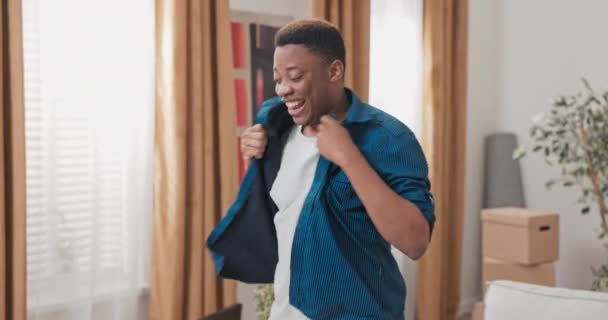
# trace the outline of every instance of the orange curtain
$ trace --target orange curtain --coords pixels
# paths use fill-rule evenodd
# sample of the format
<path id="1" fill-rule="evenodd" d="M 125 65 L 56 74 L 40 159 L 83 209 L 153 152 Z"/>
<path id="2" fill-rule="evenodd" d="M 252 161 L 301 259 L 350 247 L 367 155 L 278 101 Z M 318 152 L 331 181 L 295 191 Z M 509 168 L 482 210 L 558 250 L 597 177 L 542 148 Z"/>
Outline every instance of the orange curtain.
<path id="1" fill-rule="evenodd" d="M 21 0 L 9 0 L 0 2 L 0 101 L 2 108 L 0 115 L 0 140 L 2 144 L 0 151 L 0 320 L 26 320 L 26 224 L 25 173 L 25 148 L 23 66 L 21 12 Z"/>
<path id="2" fill-rule="evenodd" d="M 313 0 L 313 17 L 331 22 L 340 30 L 344 39 L 346 51 L 346 62 L 345 85 L 350 88 L 364 101 L 368 101 L 369 83 L 369 48 L 370 26 L 370 4 L 369 0 Z"/>
<path id="3" fill-rule="evenodd" d="M 236 302 L 236 282 L 219 280 L 209 252 L 204 244 L 208 235 L 234 199 L 238 186 L 238 165 L 234 89 L 228 0 L 157 0 L 156 55 L 156 110 L 153 246 L 150 312 L 150 320 L 193 320 Z"/>
<path id="4" fill-rule="evenodd" d="M 468 7 L 468 0 L 425 0 L 423 18 L 424 72 L 423 97 L 423 132 L 422 143 L 429 161 L 430 177 L 435 199 L 437 221 L 429 249 L 417 266 L 416 318 L 423 320 L 451 320 L 456 318 L 460 297 L 460 284 L 462 252 L 462 236 L 464 209 L 464 200 L 466 109 Z"/>
<path id="5" fill-rule="evenodd" d="M 460 275 L 462 260 L 462 233 L 464 214 L 464 166 L 466 147 L 466 104 L 468 0 L 425 0 L 423 19 L 424 70 L 423 97 L 423 132 L 422 141 L 429 163 L 431 183 L 435 197 L 435 212 L 437 219 L 433 236 L 428 251 L 418 264 L 416 296 L 416 319 L 433 320 L 448 320 L 456 319 L 460 297 Z"/>

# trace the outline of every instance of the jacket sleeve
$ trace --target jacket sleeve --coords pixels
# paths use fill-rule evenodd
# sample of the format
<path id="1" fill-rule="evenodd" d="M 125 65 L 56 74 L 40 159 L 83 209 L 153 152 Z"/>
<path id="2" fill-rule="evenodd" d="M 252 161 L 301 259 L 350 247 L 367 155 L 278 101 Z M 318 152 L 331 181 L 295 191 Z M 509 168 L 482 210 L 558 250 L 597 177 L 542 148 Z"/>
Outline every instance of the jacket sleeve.
<path id="1" fill-rule="evenodd" d="M 396 134 L 387 130 L 383 138 L 382 148 L 376 149 L 380 151 L 376 158 L 376 169 L 380 174 L 384 180 L 393 190 L 404 198 L 417 206 L 429 224 L 431 234 L 435 223 L 434 204 L 434 200 L 431 190 L 431 186 L 428 174 L 428 167 L 426 159 L 422 149 L 414 134 L 408 128 L 404 127 Z"/>
<path id="2" fill-rule="evenodd" d="M 254 159 L 251 164 L 240 187 L 236 200 L 222 219 L 209 235 L 206 244 L 212 255 L 218 274 L 223 277 L 237 280 L 248 283 L 272 283 L 274 276 L 274 272 L 278 258 L 276 236 L 273 220 L 274 208 L 267 191 L 264 159 L 260 160 Z M 277 98 L 273 98 L 264 102 L 256 118 L 256 123 L 266 125 L 269 111 L 281 101 Z"/>

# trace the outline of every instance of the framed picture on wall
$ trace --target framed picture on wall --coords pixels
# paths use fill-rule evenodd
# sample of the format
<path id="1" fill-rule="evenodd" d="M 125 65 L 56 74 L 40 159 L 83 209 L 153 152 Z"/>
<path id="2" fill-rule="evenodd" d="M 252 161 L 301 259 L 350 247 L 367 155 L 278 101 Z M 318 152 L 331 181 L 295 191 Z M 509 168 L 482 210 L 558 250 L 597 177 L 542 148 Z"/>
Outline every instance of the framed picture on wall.
<path id="1" fill-rule="evenodd" d="M 293 20 L 293 17 L 262 14 L 242 11 L 231 11 L 231 23 L 234 75 L 234 85 L 235 89 L 237 125 L 240 134 L 243 130 L 252 125 L 263 101 L 276 95 L 274 90 L 273 73 L 274 36 L 280 27 Z M 245 169 L 239 146 L 239 176 L 242 180 Z"/>

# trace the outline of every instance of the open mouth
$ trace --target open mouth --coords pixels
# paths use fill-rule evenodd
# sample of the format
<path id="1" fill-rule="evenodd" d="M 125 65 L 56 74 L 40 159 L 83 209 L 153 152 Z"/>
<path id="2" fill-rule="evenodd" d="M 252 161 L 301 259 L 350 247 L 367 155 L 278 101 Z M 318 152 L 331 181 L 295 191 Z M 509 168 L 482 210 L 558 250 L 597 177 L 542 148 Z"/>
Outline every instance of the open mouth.
<path id="1" fill-rule="evenodd" d="M 306 100 L 294 100 L 292 101 L 286 101 L 285 103 L 288 109 L 289 114 L 293 117 L 298 116 L 301 114 L 304 109 L 305 101 Z"/>

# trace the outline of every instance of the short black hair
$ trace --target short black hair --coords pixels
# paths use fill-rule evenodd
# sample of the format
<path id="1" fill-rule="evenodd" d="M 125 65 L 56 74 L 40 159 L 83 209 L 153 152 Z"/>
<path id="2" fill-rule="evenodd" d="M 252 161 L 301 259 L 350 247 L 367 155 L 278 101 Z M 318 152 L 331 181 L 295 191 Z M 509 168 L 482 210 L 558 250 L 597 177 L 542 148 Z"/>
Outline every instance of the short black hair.
<path id="1" fill-rule="evenodd" d="M 275 35 L 275 46 L 279 47 L 291 44 L 298 45 L 302 45 L 314 53 L 318 54 L 325 58 L 327 62 L 331 62 L 335 60 L 340 60 L 345 66 L 345 48 L 342 36 L 337 28 L 332 24 L 324 20 L 310 19 L 304 19 L 289 23 L 281 28 Z"/>

